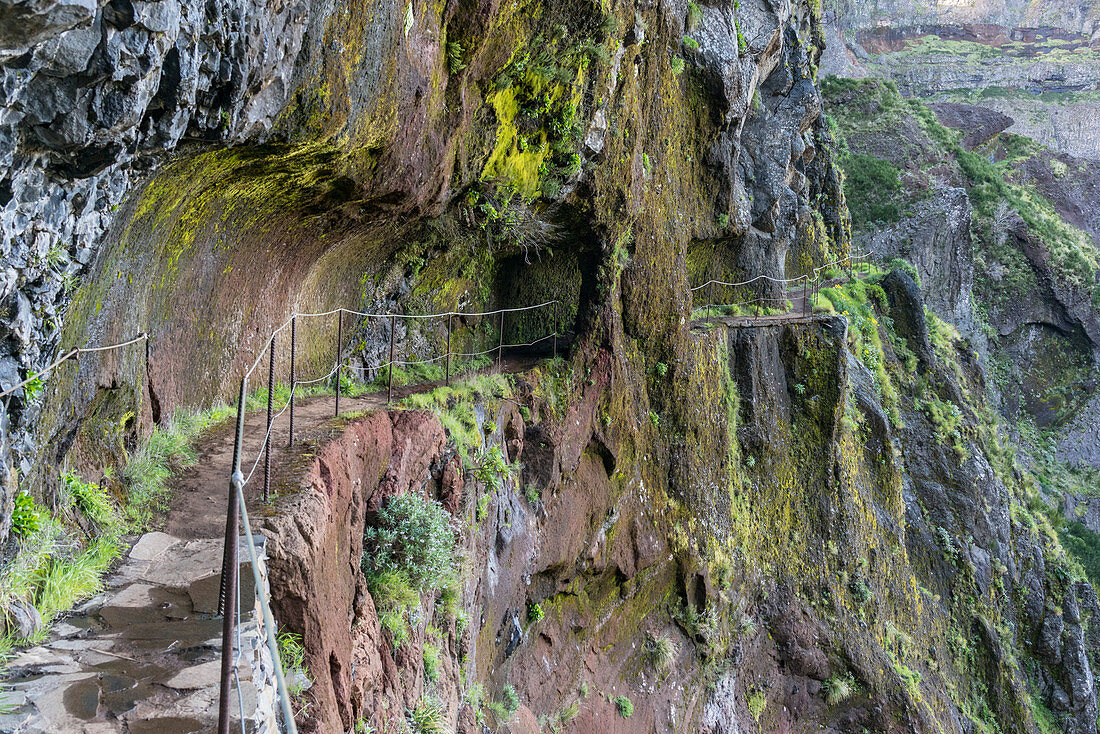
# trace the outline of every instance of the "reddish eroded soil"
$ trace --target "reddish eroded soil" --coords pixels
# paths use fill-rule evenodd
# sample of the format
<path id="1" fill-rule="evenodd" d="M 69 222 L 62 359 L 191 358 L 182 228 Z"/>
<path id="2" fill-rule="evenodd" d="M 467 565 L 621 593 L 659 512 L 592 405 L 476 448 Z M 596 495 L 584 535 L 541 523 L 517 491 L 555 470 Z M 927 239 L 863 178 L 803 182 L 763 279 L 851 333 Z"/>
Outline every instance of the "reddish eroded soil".
<path id="1" fill-rule="evenodd" d="M 214 538 L 223 536 L 235 437 L 235 422 L 231 419 L 213 430 L 199 442 L 196 464 L 180 472 L 172 482 L 173 495 L 163 531 L 179 539 Z M 289 411 L 282 412 L 273 423 L 271 459 L 273 488 L 296 484 L 312 441 L 341 428 L 335 421 L 335 396 L 320 396 L 296 400 L 295 406 L 295 448 L 288 450 Z M 251 477 L 244 488 L 250 513 L 262 515 L 268 511 L 262 502 L 264 459 L 261 453 L 265 436 L 266 412 L 259 410 L 246 414 L 241 465 L 245 478 Z M 345 415 L 386 408 L 386 393 L 382 391 L 355 398 L 340 397 L 340 413 Z M 537 362 L 526 357 L 504 357 L 500 369 L 508 373 L 522 372 Z M 443 383 L 426 383 L 393 389 L 395 402 L 414 393 L 429 391 Z"/>
<path id="2" fill-rule="evenodd" d="M 222 537 L 224 532 L 235 436 L 234 420 L 229 420 L 200 442 L 196 464 L 180 473 L 173 483 L 173 497 L 164 532 L 181 539 Z M 264 440 L 266 415 L 264 411 L 254 411 L 246 416 L 243 441 L 242 470 L 247 478 L 258 455 L 260 460 L 245 489 L 250 511 L 259 511 L 262 505 L 264 462 L 260 454 Z M 295 432 L 298 437 L 312 433 L 334 418 L 334 396 L 324 396 L 295 401 Z M 280 475 L 287 461 L 294 461 L 300 452 L 300 445 L 288 451 L 289 412 L 285 412 L 273 423 L 271 461 L 273 469 Z M 356 398 L 341 397 L 341 414 L 385 407 L 385 393 Z"/>

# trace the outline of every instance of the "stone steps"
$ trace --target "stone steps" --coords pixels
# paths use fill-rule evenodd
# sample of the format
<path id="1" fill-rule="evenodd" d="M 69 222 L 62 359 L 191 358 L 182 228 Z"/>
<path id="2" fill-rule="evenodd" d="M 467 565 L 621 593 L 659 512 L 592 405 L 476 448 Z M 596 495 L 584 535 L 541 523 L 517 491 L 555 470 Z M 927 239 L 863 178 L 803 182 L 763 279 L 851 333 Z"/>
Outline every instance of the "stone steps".
<path id="1" fill-rule="evenodd" d="M 104 734 L 108 732 L 183 734 L 212 731 L 217 721 L 221 648 L 221 620 L 216 614 L 223 541 L 214 538 L 184 541 L 156 531 L 140 537 L 118 569 L 107 576 L 105 589 L 55 625 L 47 642 L 23 651 L 9 664 L 7 701 L 15 710 L 0 717 L 0 732 L 15 734 Z M 251 732 L 275 731 L 272 668 L 255 605 L 253 574 L 246 560 L 240 567 L 242 611 L 240 637 L 240 696 L 233 695 L 233 717 L 239 720 L 242 707 Z M 262 557 L 265 539 L 258 535 L 254 537 Z M 242 538 L 240 558 L 249 558 Z"/>

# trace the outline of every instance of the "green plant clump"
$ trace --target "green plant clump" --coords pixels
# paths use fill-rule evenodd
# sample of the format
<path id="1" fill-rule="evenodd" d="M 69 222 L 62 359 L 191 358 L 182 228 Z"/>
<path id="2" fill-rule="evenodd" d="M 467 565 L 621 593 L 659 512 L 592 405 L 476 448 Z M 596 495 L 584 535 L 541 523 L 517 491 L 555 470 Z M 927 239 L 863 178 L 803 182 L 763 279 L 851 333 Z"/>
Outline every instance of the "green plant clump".
<path id="1" fill-rule="evenodd" d="M 634 713 L 634 705 L 628 697 L 620 695 L 615 697 L 613 701 L 620 716 L 624 718 L 629 718 Z"/>
<path id="2" fill-rule="evenodd" d="M 748 711 L 754 720 L 758 725 L 767 704 L 767 700 L 762 690 L 755 690 L 748 698 L 746 703 Z"/>
<path id="3" fill-rule="evenodd" d="M 305 651 L 300 635 L 283 631 L 276 638 L 278 651 L 284 675 L 287 681 L 291 695 L 299 695 L 305 691 L 312 679 L 305 661 Z"/>
<path id="4" fill-rule="evenodd" d="M 644 647 L 647 657 L 652 665 L 659 670 L 666 670 L 672 666 L 678 653 L 678 645 L 666 634 L 660 634 L 648 633 Z"/>
<path id="5" fill-rule="evenodd" d="M 528 600 L 527 605 L 527 620 L 529 624 L 535 624 L 541 621 L 545 617 L 545 612 L 539 603 Z"/>
<path id="6" fill-rule="evenodd" d="M 851 697 L 855 692 L 857 687 L 854 679 L 850 674 L 840 676 L 833 676 L 824 681 L 822 688 L 825 695 L 826 701 L 830 706 L 836 705 Z"/>
<path id="7" fill-rule="evenodd" d="M 114 502 L 108 493 L 97 485 L 83 481 L 81 477 L 70 472 L 62 475 L 62 487 L 63 491 L 78 510 L 100 528 L 109 528 L 116 525 L 119 521 L 119 515 Z"/>
<path id="8" fill-rule="evenodd" d="M 381 508 L 377 525 L 367 529 L 364 535 L 364 551 L 361 563 L 372 596 L 378 609 L 381 624 L 391 635 L 394 646 L 398 647 L 407 640 L 410 616 L 420 603 L 420 595 L 450 586 L 456 579 L 458 566 L 455 548 L 454 531 L 449 515 L 440 503 L 417 495 L 407 494 L 391 498 Z"/>
<path id="9" fill-rule="evenodd" d="M 377 526 L 365 529 L 362 568 L 371 578 L 387 573 L 402 574 L 410 585 L 422 592 L 442 588 L 454 578 L 456 569 L 454 530 L 450 516 L 440 502 L 409 493 L 390 498 L 381 508 Z"/>
<path id="10" fill-rule="evenodd" d="M 11 528 L 13 533 L 21 538 L 27 538 L 38 532 L 41 526 L 41 515 L 32 496 L 21 490 L 15 497 Z"/>
<path id="11" fill-rule="evenodd" d="M 446 719 L 445 712 L 441 703 L 432 697 L 425 696 L 418 700 L 414 708 L 408 712 L 406 718 L 410 732 L 414 734 L 446 734 Z"/>

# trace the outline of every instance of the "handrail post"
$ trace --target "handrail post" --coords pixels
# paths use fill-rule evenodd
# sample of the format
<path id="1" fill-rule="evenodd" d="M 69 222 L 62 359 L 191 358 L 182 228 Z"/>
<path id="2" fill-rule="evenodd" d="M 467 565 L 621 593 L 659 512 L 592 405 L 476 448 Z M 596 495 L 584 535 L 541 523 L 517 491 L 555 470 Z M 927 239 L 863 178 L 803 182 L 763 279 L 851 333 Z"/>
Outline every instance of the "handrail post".
<path id="1" fill-rule="evenodd" d="M 451 367 L 452 351 L 451 347 L 452 329 L 452 318 L 453 314 L 449 313 L 447 317 L 447 334 L 446 375 L 446 385 L 450 387 L 451 381 Z"/>
<path id="2" fill-rule="evenodd" d="M 264 471 L 263 499 L 265 503 L 269 501 L 272 435 L 273 415 L 274 376 L 275 364 L 275 335 L 273 334 L 269 343 L 268 399 L 267 404 L 267 411 L 265 448 Z"/>
<path id="3" fill-rule="evenodd" d="M 392 402 L 393 372 L 394 370 L 394 356 L 395 334 L 395 322 L 396 316 L 391 313 L 390 320 L 390 335 L 389 358 L 388 392 L 387 397 L 387 403 Z"/>
<path id="4" fill-rule="evenodd" d="M 237 420 L 226 522 L 219 612 L 223 615 L 218 734 L 228 734 L 230 721 L 230 682 L 234 658 L 233 651 L 239 567 L 238 552 L 240 530 L 239 525 L 239 496 L 236 483 L 241 480 L 240 468 L 247 384 L 247 377 L 241 378 L 237 412 Z"/>
<path id="5" fill-rule="evenodd" d="M 289 435 L 288 442 L 288 448 L 293 447 L 294 441 L 294 428 L 295 406 L 294 402 L 296 387 L 296 357 L 295 353 L 296 341 L 296 315 L 293 315 L 291 319 L 290 371 Z"/>
<path id="6" fill-rule="evenodd" d="M 335 408 L 334 417 L 338 417 L 340 413 L 341 379 L 342 353 L 342 317 L 343 309 L 337 309 L 337 329 L 336 352 L 336 370 L 335 375 L 336 379 L 335 398 Z"/>
<path id="7" fill-rule="evenodd" d="M 502 347 L 504 332 L 504 321 L 505 311 L 502 309 L 500 313 L 499 336 L 497 354 L 497 366 L 499 370 L 501 366 Z"/>

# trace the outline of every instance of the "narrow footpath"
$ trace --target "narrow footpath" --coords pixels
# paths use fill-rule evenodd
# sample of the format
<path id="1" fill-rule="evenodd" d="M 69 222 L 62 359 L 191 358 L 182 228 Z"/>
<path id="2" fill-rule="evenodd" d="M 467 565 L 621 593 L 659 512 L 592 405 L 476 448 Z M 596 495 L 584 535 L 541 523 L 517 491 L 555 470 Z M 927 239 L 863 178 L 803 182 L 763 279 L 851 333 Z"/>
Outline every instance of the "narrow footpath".
<path id="1" fill-rule="evenodd" d="M 47 642 L 20 652 L 8 665 L 6 701 L 15 711 L 0 717 L 0 732 L 16 734 L 115 734 L 196 734 L 213 731 L 217 720 L 222 621 L 216 614 L 230 469 L 234 439 L 231 419 L 200 441 L 198 463 L 179 474 L 173 484 L 175 494 L 163 531 L 139 536 L 118 567 L 105 578 L 105 589 L 55 624 Z M 296 435 L 305 436 L 322 429 L 333 419 L 334 398 L 326 395 L 296 403 Z M 245 457 L 255 458 L 264 436 L 265 412 L 256 411 L 246 417 Z M 241 702 L 234 696 L 232 709 L 236 720 L 242 707 L 247 719 L 256 709 L 257 696 L 246 665 L 241 665 Z M 277 468 L 295 464 L 286 448 L 288 417 L 285 413 L 275 425 L 272 464 Z M 249 621 L 254 591 L 247 552 L 242 543 L 241 587 L 242 621 Z M 341 414 L 384 408 L 385 393 L 341 400 Z M 260 500 L 262 466 L 246 491 L 253 514 L 267 511 Z M 430 390 L 434 385 L 424 385 L 401 393 Z"/>
<path id="2" fill-rule="evenodd" d="M 44 643 L 19 652 L 6 668 L 4 700 L 12 711 L 0 715 L 0 734 L 206 734 L 217 729 L 222 620 L 217 613 L 227 502 L 234 444 L 234 421 L 230 418 L 203 437 L 197 447 L 197 462 L 174 477 L 171 506 L 161 531 L 138 535 L 116 569 L 104 578 L 104 590 L 57 620 Z M 335 418 L 334 396 L 321 396 L 295 401 L 295 447 L 288 449 L 289 413 L 277 417 L 272 432 L 272 492 L 294 482 L 303 457 L 315 442 L 342 428 Z M 256 713 L 258 697 L 247 660 L 256 647 L 243 651 L 238 669 L 241 695 L 234 692 L 231 708 L 234 722 Z M 242 629 L 256 631 L 252 638 L 260 645 L 259 623 L 251 618 L 255 589 L 244 542 L 239 549 L 242 619 Z M 262 448 L 267 414 L 261 410 L 246 414 L 242 466 L 246 476 Z M 340 398 L 340 416 L 386 408 L 386 392 Z M 272 510 L 262 502 L 263 460 L 245 490 L 250 517 L 256 518 Z M 497 370 L 512 373 L 524 371 L 540 361 L 535 355 L 506 356 Z M 444 383 L 437 382 L 393 389 L 395 401 L 415 393 L 427 392 Z M 265 538 L 257 532 L 253 540 L 261 547 Z M 242 731 L 239 722 L 230 731 Z"/>

